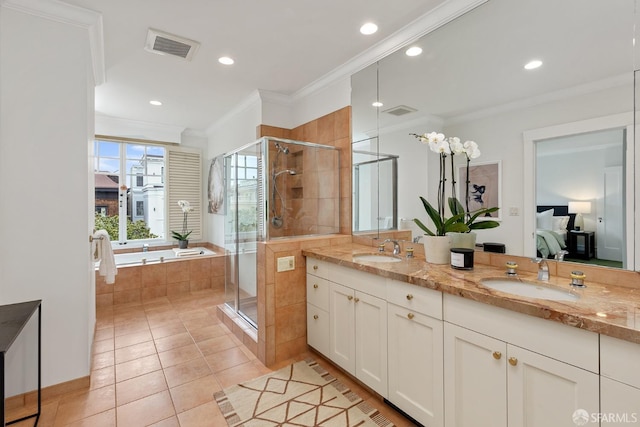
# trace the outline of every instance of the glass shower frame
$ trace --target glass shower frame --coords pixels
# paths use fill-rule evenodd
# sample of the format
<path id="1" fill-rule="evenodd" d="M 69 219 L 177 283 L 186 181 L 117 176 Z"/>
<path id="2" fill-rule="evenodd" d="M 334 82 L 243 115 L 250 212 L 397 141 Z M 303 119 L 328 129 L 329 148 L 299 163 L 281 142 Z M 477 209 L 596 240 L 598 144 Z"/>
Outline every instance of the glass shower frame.
<path id="1" fill-rule="evenodd" d="M 340 229 L 340 186 L 339 173 L 340 167 L 339 150 L 334 147 L 307 142 L 271 137 L 264 137 L 224 155 L 225 197 L 225 250 L 226 254 L 225 279 L 225 304 L 254 327 L 258 329 L 257 306 L 257 242 L 295 237 L 338 233 Z M 334 212 L 330 212 L 329 225 L 304 226 L 305 234 L 298 233 L 303 227 L 291 227 L 292 234 L 282 235 L 281 230 L 273 227 L 274 215 L 284 216 L 286 225 L 312 218 L 313 199 L 305 213 L 303 194 L 306 187 L 309 193 L 318 197 L 313 214 L 318 222 L 320 205 L 332 205 Z"/>

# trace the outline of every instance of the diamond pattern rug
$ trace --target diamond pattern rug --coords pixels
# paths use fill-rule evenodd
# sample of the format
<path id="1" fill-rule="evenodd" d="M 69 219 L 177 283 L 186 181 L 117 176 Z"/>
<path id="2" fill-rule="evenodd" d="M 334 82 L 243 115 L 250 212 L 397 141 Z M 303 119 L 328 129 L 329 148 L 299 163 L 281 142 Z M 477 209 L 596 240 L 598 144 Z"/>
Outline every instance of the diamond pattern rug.
<path id="1" fill-rule="evenodd" d="M 320 366 L 312 359 L 307 359 L 272 373 L 244 383 L 235 385 L 213 395 L 230 427 L 310 427 L 314 426 L 331 427 L 393 427 L 393 424 L 384 417 L 374 408 L 364 401 Z"/>

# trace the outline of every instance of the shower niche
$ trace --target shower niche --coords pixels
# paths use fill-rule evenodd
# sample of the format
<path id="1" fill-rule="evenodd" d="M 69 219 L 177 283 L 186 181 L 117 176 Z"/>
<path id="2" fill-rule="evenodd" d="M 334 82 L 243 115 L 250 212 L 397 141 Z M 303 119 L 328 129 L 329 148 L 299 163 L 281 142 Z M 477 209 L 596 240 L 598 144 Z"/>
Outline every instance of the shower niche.
<path id="1" fill-rule="evenodd" d="M 224 159 L 225 179 L 225 247 L 228 257 L 225 279 L 225 303 L 257 328 L 257 242 L 279 239 L 339 233 L 340 229 L 340 186 L 339 173 L 340 167 L 339 150 L 334 147 L 312 143 L 271 137 L 265 137 L 225 155 Z"/>

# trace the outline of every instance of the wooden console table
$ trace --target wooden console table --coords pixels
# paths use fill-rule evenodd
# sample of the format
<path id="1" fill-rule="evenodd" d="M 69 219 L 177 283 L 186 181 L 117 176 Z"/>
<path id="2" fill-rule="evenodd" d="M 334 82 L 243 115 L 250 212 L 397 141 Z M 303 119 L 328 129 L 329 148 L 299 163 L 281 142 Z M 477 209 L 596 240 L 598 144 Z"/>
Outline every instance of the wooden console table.
<path id="1" fill-rule="evenodd" d="M 0 393 L 2 401 L 0 405 L 0 418 L 3 426 L 9 425 L 35 417 L 34 427 L 37 426 L 41 412 L 41 300 L 5 305 L 0 306 Z M 37 413 L 30 415 L 8 422 L 5 419 L 5 355 L 33 315 L 38 310 L 38 352 L 37 356 L 38 384 L 38 392 Z"/>

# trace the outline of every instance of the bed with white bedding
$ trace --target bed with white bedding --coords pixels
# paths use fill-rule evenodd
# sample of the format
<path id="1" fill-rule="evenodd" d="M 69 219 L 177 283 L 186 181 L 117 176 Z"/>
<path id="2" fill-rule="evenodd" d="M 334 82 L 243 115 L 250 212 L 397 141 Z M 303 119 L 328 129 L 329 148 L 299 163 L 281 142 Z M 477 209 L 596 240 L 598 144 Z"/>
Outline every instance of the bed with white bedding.
<path id="1" fill-rule="evenodd" d="M 572 230 L 575 219 L 575 214 L 568 214 L 568 206 L 537 205 L 536 224 L 536 236 L 538 256 L 546 258 L 553 258 L 561 251 L 566 249 L 566 242 L 568 230 Z"/>

